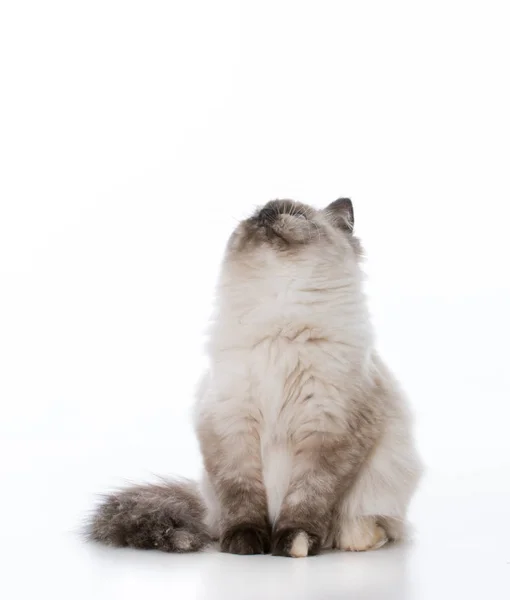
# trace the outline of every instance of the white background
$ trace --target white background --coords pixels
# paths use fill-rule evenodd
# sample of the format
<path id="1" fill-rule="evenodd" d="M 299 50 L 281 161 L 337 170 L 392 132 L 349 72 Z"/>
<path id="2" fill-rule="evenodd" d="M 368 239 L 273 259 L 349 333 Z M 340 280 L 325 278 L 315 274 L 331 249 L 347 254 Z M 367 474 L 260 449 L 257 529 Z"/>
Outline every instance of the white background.
<path id="1" fill-rule="evenodd" d="M 0 471 L 2 597 L 10 598 L 246 598 L 508 598 L 510 594 L 510 444 L 509 321 L 510 81 L 510 9 L 507 2 L 330 2 L 64 1 L 30 2 L 5 0 L 0 7 Z M 358 231 L 367 250 L 368 291 L 381 351 L 409 393 L 417 418 L 417 437 L 429 471 L 411 509 L 417 538 L 412 544 L 365 554 L 334 553 L 300 561 L 268 557 L 237 557 L 211 553 L 183 556 L 106 549 L 84 544 L 76 533 L 96 494 L 124 481 L 149 479 L 154 474 L 199 475 L 200 460 L 189 417 L 195 384 L 205 363 L 202 345 L 223 247 L 231 229 L 257 205 L 278 197 L 289 197 L 321 206 L 343 195 L 354 200 Z"/>

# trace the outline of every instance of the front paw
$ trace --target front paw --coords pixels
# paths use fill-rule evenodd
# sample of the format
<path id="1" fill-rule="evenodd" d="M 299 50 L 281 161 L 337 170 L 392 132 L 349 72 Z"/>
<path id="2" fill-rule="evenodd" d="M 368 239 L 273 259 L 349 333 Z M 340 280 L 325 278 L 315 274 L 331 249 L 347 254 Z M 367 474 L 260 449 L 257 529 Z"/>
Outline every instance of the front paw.
<path id="1" fill-rule="evenodd" d="M 299 557 L 304 557 L 316 555 L 320 552 L 321 545 L 319 536 L 298 528 L 288 528 L 275 532 L 273 542 L 272 553 L 274 556 Z"/>
<path id="2" fill-rule="evenodd" d="M 222 536 L 220 540 L 220 548 L 221 552 L 243 555 L 264 554 L 270 552 L 270 536 L 268 531 L 258 526 L 248 524 L 233 527 L 226 531 Z"/>

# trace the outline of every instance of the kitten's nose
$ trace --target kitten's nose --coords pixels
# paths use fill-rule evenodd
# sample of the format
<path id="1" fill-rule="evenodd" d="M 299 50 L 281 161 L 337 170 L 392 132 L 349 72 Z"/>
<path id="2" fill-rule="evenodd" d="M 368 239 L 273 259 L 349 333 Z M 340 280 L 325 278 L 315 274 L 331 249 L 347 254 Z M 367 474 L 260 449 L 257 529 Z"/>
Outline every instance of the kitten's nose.
<path id="1" fill-rule="evenodd" d="M 265 207 L 260 210 L 258 217 L 259 222 L 263 225 L 266 225 L 271 223 L 274 219 L 274 209 L 273 209 L 269 207 Z"/>

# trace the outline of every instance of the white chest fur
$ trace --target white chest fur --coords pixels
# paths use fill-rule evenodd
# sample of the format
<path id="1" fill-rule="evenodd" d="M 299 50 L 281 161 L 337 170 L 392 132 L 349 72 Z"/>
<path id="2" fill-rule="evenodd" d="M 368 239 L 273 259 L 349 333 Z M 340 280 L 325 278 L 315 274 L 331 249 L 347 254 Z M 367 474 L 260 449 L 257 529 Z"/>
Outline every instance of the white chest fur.
<path id="1" fill-rule="evenodd" d="M 291 438 L 294 433 L 316 417 L 319 407 L 315 405 L 315 397 L 321 386 L 316 370 L 307 353 L 306 344 L 293 343 L 280 339 L 268 339 L 251 352 L 250 368 L 251 390 L 251 400 L 260 412 L 260 447 L 263 476 L 266 490 L 270 520 L 274 521 L 277 517 L 288 488 L 295 460 L 291 444 Z"/>
<path id="2" fill-rule="evenodd" d="M 251 363 L 256 366 L 251 372 L 253 394 L 251 400 L 258 405 L 261 417 L 260 440 L 260 447 L 263 475 L 267 496 L 269 516 L 272 523 L 276 520 L 289 485 L 292 466 L 292 455 L 289 443 L 290 427 L 289 417 L 292 407 L 288 404 L 289 399 L 286 395 L 286 386 L 289 370 L 292 371 L 292 367 L 289 363 L 288 349 L 281 348 L 277 342 L 264 342 L 253 352 L 255 360 Z"/>

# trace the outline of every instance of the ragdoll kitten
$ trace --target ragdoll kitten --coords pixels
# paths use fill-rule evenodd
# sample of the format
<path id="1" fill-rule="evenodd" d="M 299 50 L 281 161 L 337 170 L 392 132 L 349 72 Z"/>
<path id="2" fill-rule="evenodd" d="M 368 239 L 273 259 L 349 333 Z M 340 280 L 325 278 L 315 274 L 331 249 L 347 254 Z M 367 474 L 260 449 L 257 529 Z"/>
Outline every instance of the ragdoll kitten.
<path id="1" fill-rule="evenodd" d="M 407 508 L 422 471 L 412 438 L 410 417 L 402 391 L 374 348 L 374 337 L 362 289 L 361 248 L 353 232 L 353 209 L 350 199 L 339 199 L 321 211 L 293 201 L 272 201 L 238 226 L 229 240 L 219 282 L 217 310 L 208 346 L 210 368 L 200 386 L 194 419 L 205 468 L 202 485 L 175 481 L 133 487 L 108 496 L 90 520 L 89 537 L 112 545 L 151 548 L 172 552 L 196 551 L 217 538 L 222 552 L 306 557 L 326 548 L 360 551 L 374 549 L 404 536 Z"/>

